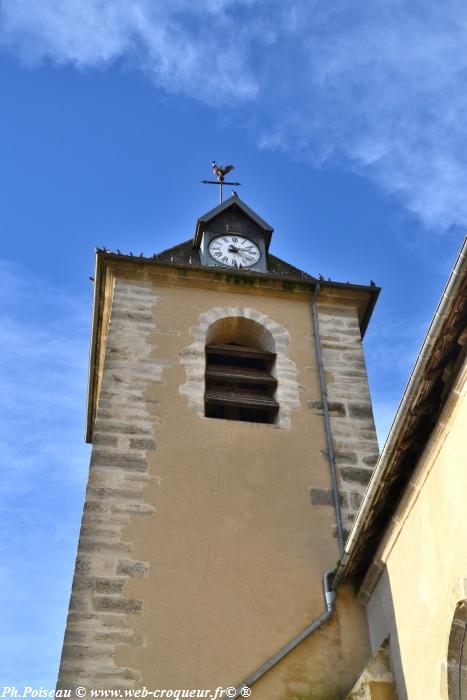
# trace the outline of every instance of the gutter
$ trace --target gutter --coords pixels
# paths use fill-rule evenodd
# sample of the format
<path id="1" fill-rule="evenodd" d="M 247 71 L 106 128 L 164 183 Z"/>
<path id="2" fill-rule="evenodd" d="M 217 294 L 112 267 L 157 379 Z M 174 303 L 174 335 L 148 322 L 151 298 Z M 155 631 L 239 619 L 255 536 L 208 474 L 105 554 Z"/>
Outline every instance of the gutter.
<path id="1" fill-rule="evenodd" d="M 332 587 L 332 583 L 333 571 L 329 571 L 324 574 L 323 581 L 323 589 L 325 604 L 325 610 L 320 616 L 316 618 L 304 629 L 289 642 L 265 662 L 253 673 L 244 680 L 235 690 L 235 694 L 231 697 L 235 699 L 241 696 L 245 688 L 250 689 L 253 684 L 257 681 L 309 636 L 323 625 L 332 615 L 334 610 L 336 594 Z"/>
<path id="2" fill-rule="evenodd" d="M 239 270 L 232 268 L 210 267 L 193 263 L 171 262 L 157 259 L 157 256 L 147 257 L 128 255 L 96 248 L 98 256 L 102 256 L 102 260 L 120 261 L 136 263 L 150 264 L 155 266 L 169 269 L 192 270 L 231 276 L 277 282 L 301 284 L 308 288 L 313 287 L 319 282 L 316 278 L 305 273 L 301 276 L 291 276 L 274 273 L 262 272 L 255 270 Z M 327 280 L 321 280 L 319 283 L 322 290 L 329 289 L 352 291 L 359 293 L 367 293 L 370 297 L 367 304 L 367 308 L 361 322 L 362 336 L 367 326 L 381 289 L 377 286 Z"/>
<path id="3" fill-rule="evenodd" d="M 394 451 L 397 447 L 398 436 L 409 414 L 412 402 L 419 387 L 419 383 L 425 370 L 435 344 L 438 340 L 445 320 L 449 312 L 453 300 L 456 296 L 462 283 L 467 263 L 467 237 L 462 247 L 447 283 L 419 353 L 382 451 L 370 481 L 363 501 L 351 531 L 333 581 L 333 589 L 335 590 L 345 575 L 349 565 L 355 554 L 356 546 L 365 527 L 367 519 L 371 511 L 373 499 L 376 494 L 389 466 Z"/>
<path id="4" fill-rule="evenodd" d="M 333 445 L 331 425 L 329 413 L 327 388 L 325 378 L 319 328 L 319 322 L 316 303 L 320 288 L 319 282 L 315 288 L 312 299 L 311 307 L 316 356 L 318 368 L 321 398 L 323 409 L 325 432 L 326 436 L 327 454 L 329 462 L 334 506 L 337 531 L 337 536 L 339 548 L 339 556 L 342 557 L 344 550 L 344 537 L 337 477 L 337 471 Z"/>

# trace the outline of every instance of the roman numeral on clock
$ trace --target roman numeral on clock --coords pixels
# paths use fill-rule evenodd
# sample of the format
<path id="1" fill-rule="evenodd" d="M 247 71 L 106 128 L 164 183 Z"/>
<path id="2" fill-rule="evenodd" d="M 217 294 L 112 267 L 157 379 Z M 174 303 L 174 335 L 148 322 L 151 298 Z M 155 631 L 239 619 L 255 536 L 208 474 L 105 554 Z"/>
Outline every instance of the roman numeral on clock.
<path id="1" fill-rule="evenodd" d="M 245 269 L 255 264 L 260 258 L 260 252 L 256 244 L 252 241 L 234 232 L 233 234 L 229 233 L 225 235 L 221 235 L 211 240 L 207 250 L 214 260 L 222 265 L 239 269 Z"/>

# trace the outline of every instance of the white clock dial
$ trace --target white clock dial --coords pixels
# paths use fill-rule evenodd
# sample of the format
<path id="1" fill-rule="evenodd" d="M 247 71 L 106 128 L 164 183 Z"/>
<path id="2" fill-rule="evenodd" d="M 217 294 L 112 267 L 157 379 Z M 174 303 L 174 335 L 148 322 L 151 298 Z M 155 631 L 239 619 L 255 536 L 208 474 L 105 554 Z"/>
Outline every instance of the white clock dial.
<path id="1" fill-rule="evenodd" d="M 260 251 L 257 245 L 250 240 L 240 235 L 234 234 L 227 234 L 214 238 L 209 245 L 209 253 L 219 264 L 232 267 L 236 267 L 238 269 L 252 266 L 260 259 Z"/>

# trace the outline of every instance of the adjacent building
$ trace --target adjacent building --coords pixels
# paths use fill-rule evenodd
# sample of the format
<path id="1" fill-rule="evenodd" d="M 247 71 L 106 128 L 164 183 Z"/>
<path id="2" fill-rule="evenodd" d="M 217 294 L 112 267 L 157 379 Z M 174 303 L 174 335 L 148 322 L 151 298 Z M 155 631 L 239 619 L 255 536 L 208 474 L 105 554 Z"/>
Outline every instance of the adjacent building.
<path id="1" fill-rule="evenodd" d="M 353 583 L 367 616 L 373 660 L 350 698 L 372 699 L 392 696 L 388 690 L 392 672 L 394 690 L 400 700 L 462 700 L 467 698 L 467 549 L 464 537 L 467 525 L 467 403 L 466 399 L 467 293 L 467 246 L 464 242 L 422 347 L 347 545 L 337 579 Z M 377 695 L 384 686 L 388 695 Z"/>

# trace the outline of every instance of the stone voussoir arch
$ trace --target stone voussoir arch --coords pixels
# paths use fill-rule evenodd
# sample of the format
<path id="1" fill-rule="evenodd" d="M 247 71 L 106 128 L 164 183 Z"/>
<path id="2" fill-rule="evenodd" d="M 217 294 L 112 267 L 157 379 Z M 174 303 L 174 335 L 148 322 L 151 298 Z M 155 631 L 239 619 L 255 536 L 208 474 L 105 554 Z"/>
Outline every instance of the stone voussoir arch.
<path id="1" fill-rule="evenodd" d="M 180 352 L 180 362 L 186 372 L 186 382 L 180 386 L 179 392 L 188 397 L 188 406 L 204 419 L 205 355 L 205 345 L 212 341 L 213 330 L 219 322 L 232 320 L 232 327 L 236 326 L 234 320 L 239 319 L 238 327 L 242 328 L 241 318 L 258 326 L 254 334 L 258 338 L 263 349 L 277 353 L 275 372 L 278 383 L 276 398 L 280 406 L 276 422 L 271 426 L 286 429 L 291 427 L 292 411 L 300 406 L 299 396 L 298 371 L 296 365 L 288 355 L 290 337 L 286 328 L 273 320 L 265 314 L 249 307 L 215 307 L 200 314 L 198 324 L 190 329 L 195 341 Z M 245 332 L 243 328 L 244 335 L 250 333 L 251 325 Z"/>
<path id="2" fill-rule="evenodd" d="M 452 619 L 449 637 L 448 647 L 447 668 L 447 674 L 448 696 L 449 700 L 467 700 L 467 598 L 457 602 Z"/>

